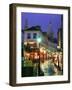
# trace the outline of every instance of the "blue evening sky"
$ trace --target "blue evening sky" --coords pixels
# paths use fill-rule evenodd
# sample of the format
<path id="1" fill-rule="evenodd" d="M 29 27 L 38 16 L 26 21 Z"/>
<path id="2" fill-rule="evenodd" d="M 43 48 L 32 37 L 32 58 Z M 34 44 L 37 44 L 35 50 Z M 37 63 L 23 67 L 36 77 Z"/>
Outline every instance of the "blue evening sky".
<path id="1" fill-rule="evenodd" d="M 21 28 L 24 29 L 25 25 L 26 18 L 28 22 L 28 27 L 36 26 L 37 25 L 41 26 L 42 31 L 48 31 L 49 27 L 49 23 L 51 23 L 51 28 L 55 35 L 56 37 L 57 35 L 58 28 L 62 27 L 61 26 L 61 15 L 59 14 L 50 14 L 36 13 L 28 13 L 22 12 L 21 15 Z"/>

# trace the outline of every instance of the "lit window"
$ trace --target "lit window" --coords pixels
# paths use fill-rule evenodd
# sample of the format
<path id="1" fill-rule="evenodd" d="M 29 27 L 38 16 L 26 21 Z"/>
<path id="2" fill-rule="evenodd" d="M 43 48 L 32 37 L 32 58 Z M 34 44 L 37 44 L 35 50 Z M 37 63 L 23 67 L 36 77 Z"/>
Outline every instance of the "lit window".
<path id="1" fill-rule="evenodd" d="M 37 33 L 33 33 L 33 38 L 36 39 L 37 37 Z"/>

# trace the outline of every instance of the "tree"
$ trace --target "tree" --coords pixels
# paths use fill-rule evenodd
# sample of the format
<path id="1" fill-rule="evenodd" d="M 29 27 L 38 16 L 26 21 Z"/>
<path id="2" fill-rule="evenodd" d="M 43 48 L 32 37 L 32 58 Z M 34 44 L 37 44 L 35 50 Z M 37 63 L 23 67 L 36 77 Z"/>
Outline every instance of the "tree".
<path id="1" fill-rule="evenodd" d="M 48 38 L 49 40 L 53 42 L 54 38 L 54 32 L 52 28 L 52 23 L 50 22 L 48 26 L 48 32 L 47 30 Z"/>
<path id="2" fill-rule="evenodd" d="M 28 27 L 28 19 L 26 17 L 25 22 L 24 29 L 27 29 Z"/>

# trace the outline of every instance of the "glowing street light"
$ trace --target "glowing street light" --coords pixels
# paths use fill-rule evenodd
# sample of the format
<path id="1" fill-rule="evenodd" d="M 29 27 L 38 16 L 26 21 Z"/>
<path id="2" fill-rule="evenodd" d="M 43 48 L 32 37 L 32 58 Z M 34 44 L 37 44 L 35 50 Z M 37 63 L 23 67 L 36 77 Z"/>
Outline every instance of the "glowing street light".
<path id="1" fill-rule="evenodd" d="M 37 72 L 39 76 L 40 74 L 40 47 L 41 37 L 39 37 L 38 36 L 37 41 L 39 44 L 39 56 L 38 67 L 38 72 Z"/>
<path id="2" fill-rule="evenodd" d="M 42 42 L 41 41 L 41 37 L 38 37 L 37 40 L 38 43 Z"/>

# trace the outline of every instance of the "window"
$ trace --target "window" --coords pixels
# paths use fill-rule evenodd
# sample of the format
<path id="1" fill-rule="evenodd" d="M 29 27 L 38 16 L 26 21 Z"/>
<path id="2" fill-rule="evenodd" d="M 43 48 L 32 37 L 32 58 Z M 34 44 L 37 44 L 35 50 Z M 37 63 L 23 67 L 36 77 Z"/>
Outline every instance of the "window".
<path id="1" fill-rule="evenodd" d="M 29 33 L 27 33 L 27 39 L 30 39 L 31 38 L 31 34 Z"/>
<path id="2" fill-rule="evenodd" d="M 37 37 L 37 33 L 33 33 L 33 38 L 36 39 Z"/>

